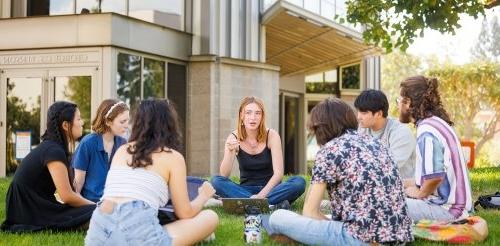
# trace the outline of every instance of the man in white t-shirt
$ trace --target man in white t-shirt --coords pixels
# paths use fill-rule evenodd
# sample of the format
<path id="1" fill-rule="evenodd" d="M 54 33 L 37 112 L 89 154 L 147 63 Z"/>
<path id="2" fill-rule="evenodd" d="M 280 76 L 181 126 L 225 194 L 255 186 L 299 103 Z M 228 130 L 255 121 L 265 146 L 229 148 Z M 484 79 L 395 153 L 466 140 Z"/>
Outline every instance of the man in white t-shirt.
<path id="1" fill-rule="evenodd" d="M 405 179 L 414 177 L 415 155 L 415 147 L 416 145 L 415 138 L 410 129 L 404 124 L 395 119 L 388 118 L 388 112 L 389 104 L 386 96 L 382 91 L 370 89 L 362 92 L 356 99 L 354 105 L 357 110 L 357 117 L 359 124 L 358 132 L 361 134 L 368 134 L 375 138 L 380 140 L 387 145 L 398 167 L 401 178 Z"/>

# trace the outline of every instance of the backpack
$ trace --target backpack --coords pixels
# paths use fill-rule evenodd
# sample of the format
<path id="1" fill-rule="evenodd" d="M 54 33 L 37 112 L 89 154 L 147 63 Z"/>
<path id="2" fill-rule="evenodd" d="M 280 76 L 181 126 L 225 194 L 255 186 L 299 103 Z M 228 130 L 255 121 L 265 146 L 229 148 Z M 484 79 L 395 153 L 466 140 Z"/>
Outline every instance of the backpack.
<path id="1" fill-rule="evenodd" d="M 495 194 L 480 196 L 476 202 L 474 204 L 474 208 L 476 208 L 478 204 L 479 205 L 483 208 L 486 209 L 500 209 L 500 192 L 496 192 Z"/>
<path id="2" fill-rule="evenodd" d="M 160 222 L 161 225 L 163 225 L 174 222 L 174 221 L 178 220 L 177 216 L 175 214 L 173 206 L 171 199 L 170 199 L 164 207 L 160 207 L 158 213 L 158 218 Z M 198 195 L 198 189 L 206 180 L 201 178 L 189 176 L 187 176 L 187 185 L 189 200 L 191 201 L 195 199 Z"/>

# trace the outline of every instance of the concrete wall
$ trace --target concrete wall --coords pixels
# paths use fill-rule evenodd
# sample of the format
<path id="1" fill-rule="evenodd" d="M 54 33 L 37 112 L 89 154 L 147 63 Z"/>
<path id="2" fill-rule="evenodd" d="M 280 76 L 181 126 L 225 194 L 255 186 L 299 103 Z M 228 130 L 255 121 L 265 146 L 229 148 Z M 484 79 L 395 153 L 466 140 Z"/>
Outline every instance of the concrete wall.
<path id="1" fill-rule="evenodd" d="M 305 92 L 305 76 L 304 74 L 301 74 L 297 75 L 280 77 L 280 85 L 279 83 L 280 90 L 297 93 L 302 94 L 306 93 Z"/>
<path id="2" fill-rule="evenodd" d="M 191 53 L 191 35 L 186 33 L 120 15 L 110 13 L 100 14 L 75 15 L 6 19 L 0 19 L 0 28 L 2 36 L 0 40 L 0 50 L 5 49 L 11 50 L 45 48 L 57 48 L 91 46 L 111 46 L 122 47 L 143 52 L 186 61 Z"/>
<path id="3" fill-rule="evenodd" d="M 215 174 L 219 172 L 219 164 L 223 157 L 224 145 L 226 138 L 235 128 L 240 100 L 246 96 L 257 96 L 264 101 L 266 109 L 266 124 L 268 128 L 279 129 L 279 72 L 276 67 L 265 64 L 210 56 L 212 57 L 194 57 L 189 65 L 188 86 L 188 97 L 187 150 L 187 160 L 190 175 L 202 175 Z M 237 163 L 236 161 L 232 173 L 238 175 Z"/>

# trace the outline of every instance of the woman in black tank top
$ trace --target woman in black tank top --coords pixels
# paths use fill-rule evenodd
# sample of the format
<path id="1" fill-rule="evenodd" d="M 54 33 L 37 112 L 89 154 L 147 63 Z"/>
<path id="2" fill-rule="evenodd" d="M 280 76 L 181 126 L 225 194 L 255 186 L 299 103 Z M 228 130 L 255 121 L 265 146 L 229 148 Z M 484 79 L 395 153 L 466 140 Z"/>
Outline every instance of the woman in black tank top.
<path id="1" fill-rule="evenodd" d="M 220 170 L 220 175 L 212 177 L 212 183 L 218 195 L 222 197 L 235 198 L 268 198 L 269 204 L 277 204 L 285 202 L 291 203 L 297 199 L 304 191 L 305 187 L 305 180 L 301 177 L 297 176 L 291 177 L 285 182 L 281 182 L 283 177 L 284 168 L 281 141 L 279 134 L 274 130 L 265 128 L 265 115 L 264 106 L 261 100 L 255 97 L 245 97 L 240 104 L 237 129 L 228 136 L 225 145 L 224 157 L 221 163 Z M 240 174 L 240 184 L 236 184 L 229 179 L 235 159 L 238 159 Z"/>

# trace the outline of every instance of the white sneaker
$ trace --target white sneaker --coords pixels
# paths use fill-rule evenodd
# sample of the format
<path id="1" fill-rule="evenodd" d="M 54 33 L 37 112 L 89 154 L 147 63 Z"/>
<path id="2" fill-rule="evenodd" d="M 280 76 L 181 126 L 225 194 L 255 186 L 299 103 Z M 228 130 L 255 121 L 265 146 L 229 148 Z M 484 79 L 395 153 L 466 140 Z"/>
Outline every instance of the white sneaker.
<path id="1" fill-rule="evenodd" d="M 205 242 L 209 242 L 215 240 L 215 233 L 213 233 L 215 232 L 211 233 L 208 237 L 203 240 Z"/>

